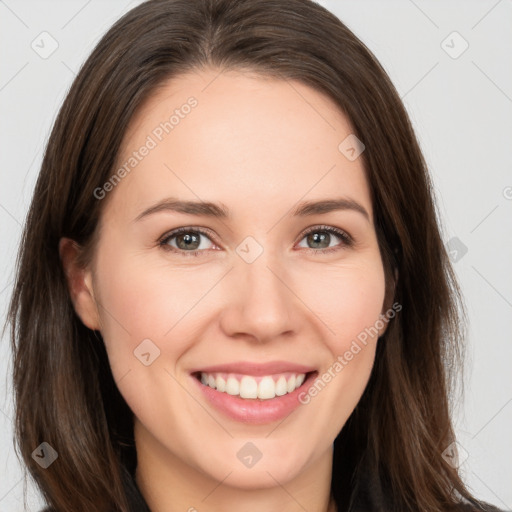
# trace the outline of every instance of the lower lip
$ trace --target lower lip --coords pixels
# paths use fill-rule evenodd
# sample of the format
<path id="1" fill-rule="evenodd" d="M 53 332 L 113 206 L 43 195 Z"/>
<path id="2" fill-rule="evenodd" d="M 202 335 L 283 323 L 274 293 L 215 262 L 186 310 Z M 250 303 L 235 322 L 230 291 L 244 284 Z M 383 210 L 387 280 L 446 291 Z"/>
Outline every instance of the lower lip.
<path id="1" fill-rule="evenodd" d="M 201 383 L 193 374 L 191 376 L 209 402 L 221 412 L 230 418 L 242 423 L 259 424 L 265 424 L 280 420 L 284 418 L 290 414 L 302 404 L 299 400 L 299 395 L 306 393 L 319 372 L 314 372 L 309 374 L 301 386 L 290 393 L 270 399 L 244 399 L 234 395 L 219 391 Z"/>

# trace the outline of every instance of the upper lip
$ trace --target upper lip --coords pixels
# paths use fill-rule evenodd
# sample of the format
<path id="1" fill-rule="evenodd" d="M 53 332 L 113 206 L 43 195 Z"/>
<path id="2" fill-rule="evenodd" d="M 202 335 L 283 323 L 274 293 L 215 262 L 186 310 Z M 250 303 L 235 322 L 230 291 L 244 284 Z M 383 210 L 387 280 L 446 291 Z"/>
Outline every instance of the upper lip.
<path id="1" fill-rule="evenodd" d="M 312 372 L 316 370 L 314 367 L 283 361 L 275 361 L 264 363 L 259 363 L 243 361 L 235 362 L 211 366 L 192 370 L 191 373 L 203 372 L 206 373 L 237 373 L 247 375 L 260 376 L 269 375 L 287 372 L 294 372 L 299 374 Z"/>

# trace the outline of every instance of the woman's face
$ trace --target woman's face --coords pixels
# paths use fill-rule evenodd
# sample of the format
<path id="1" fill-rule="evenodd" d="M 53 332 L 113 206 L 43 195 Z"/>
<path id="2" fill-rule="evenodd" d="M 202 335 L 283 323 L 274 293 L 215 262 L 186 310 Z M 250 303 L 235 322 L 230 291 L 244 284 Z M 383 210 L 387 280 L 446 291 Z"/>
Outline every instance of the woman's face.
<path id="1" fill-rule="evenodd" d="M 222 481 L 228 473 L 231 485 L 248 488 L 284 484 L 330 456 L 333 441 L 358 402 L 367 383 L 374 360 L 377 337 L 372 329 L 384 311 L 384 273 L 374 226 L 372 204 L 361 157 L 350 136 L 353 130 L 334 103 L 322 94 L 297 82 L 265 79 L 240 72 L 205 70 L 176 78 L 155 93 L 137 114 L 126 133 L 112 181 L 96 193 L 105 203 L 95 258 L 84 279 L 92 295 L 80 295 L 78 309 L 85 324 L 102 332 L 113 374 L 122 395 L 134 413 L 137 450 L 145 449 L 162 464 L 171 464 Z M 216 390 L 201 383 L 196 372 L 208 371 L 204 379 L 222 390 Z M 190 202 L 198 205 L 183 207 L 171 201 Z M 182 234 L 172 234 L 177 228 L 186 228 Z M 126 163 L 125 172 L 117 172 Z"/>

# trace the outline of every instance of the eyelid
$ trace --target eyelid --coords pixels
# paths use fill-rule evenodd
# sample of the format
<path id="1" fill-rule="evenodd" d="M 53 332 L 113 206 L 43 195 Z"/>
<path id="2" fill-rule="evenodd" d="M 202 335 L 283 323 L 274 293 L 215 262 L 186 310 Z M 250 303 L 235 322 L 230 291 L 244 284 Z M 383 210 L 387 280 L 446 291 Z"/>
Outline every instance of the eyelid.
<path id="1" fill-rule="evenodd" d="M 300 235 L 299 241 L 310 233 L 313 232 L 324 232 L 333 233 L 337 236 L 341 238 L 348 243 L 353 243 L 354 241 L 352 237 L 346 230 L 329 225 L 315 225 L 305 229 Z"/>
<path id="2" fill-rule="evenodd" d="M 181 250 L 167 245 L 167 242 L 183 232 L 196 232 L 207 237 L 214 245 L 220 245 L 215 242 L 216 236 L 213 231 L 207 228 L 196 226 L 184 226 L 172 230 L 161 236 L 157 241 L 158 245 L 166 250 L 188 256 L 197 256 L 201 253 L 216 249 L 199 249 L 188 251 Z M 306 248 L 301 249 L 310 252 L 323 254 L 333 252 L 348 247 L 352 247 L 355 242 L 352 236 L 345 230 L 329 225 L 313 225 L 302 231 L 298 239 L 295 243 L 299 242 L 312 232 L 325 232 L 333 234 L 342 240 L 341 244 L 335 246 L 322 249 Z"/>
<path id="3" fill-rule="evenodd" d="M 210 240 L 214 245 L 218 245 L 214 240 L 216 236 L 214 232 L 208 228 L 201 227 L 197 226 L 185 226 L 183 227 L 176 228 L 165 233 L 157 240 L 158 245 L 163 246 L 167 245 L 168 241 L 181 233 L 196 232 L 205 236 L 210 239 Z M 189 254 L 195 251 L 178 251 L 180 252 Z M 201 250 L 197 252 L 205 252 L 205 250 Z"/>

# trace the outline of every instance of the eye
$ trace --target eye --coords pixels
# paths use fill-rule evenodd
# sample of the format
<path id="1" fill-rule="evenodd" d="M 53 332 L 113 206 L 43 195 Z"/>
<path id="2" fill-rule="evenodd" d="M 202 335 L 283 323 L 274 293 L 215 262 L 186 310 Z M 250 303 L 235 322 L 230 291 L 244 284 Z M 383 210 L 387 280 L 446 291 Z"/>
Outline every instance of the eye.
<path id="1" fill-rule="evenodd" d="M 211 241 L 209 232 L 203 229 L 188 227 L 179 228 L 167 234 L 159 241 L 159 245 L 165 250 L 179 252 L 185 256 L 199 256 L 203 252 L 208 249 L 202 241 L 200 237 L 204 237 Z"/>
<path id="2" fill-rule="evenodd" d="M 164 235 L 158 242 L 159 246 L 163 249 L 167 251 L 177 252 L 184 256 L 199 256 L 207 250 L 217 250 L 208 247 L 208 243 L 204 244 L 200 237 L 206 238 L 215 246 L 211 240 L 212 235 L 209 231 L 202 228 L 188 227 L 182 227 Z M 306 239 L 306 243 L 310 244 L 314 247 L 306 247 L 306 250 L 323 254 L 332 252 L 343 249 L 345 247 L 351 247 L 354 242 L 351 236 L 342 230 L 331 226 L 314 226 L 306 231 L 302 236 L 302 240 Z M 337 238 L 342 241 L 336 245 L 330 245 L 334 238 Z"/>
<path id="3" fill-rule="evenodd" d="M 333 252 L 341 249 L 344 247 L 352 247 L 354 242 L 350 235 L 344 231 L 331 226 L 315 226 L 308 229 L 304 234 L 302 240 L 306 239 L 306 243 L 311 245 L 314 247 L 306 247 L 306 249 L 317 253 L 317 252 L 324 254 Z M 343 243 L 332 246 L 330 244 L 333 240 L 333 236 L 341 240 Z"/>

